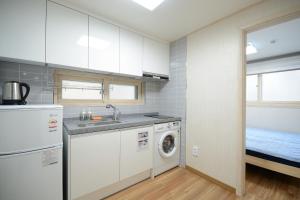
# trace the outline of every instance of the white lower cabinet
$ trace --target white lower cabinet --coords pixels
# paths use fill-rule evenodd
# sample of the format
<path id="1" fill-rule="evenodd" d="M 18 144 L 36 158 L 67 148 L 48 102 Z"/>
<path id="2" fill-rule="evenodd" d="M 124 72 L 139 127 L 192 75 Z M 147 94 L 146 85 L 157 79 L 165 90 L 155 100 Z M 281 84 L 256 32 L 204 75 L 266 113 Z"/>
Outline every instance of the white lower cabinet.
<path id="1" fill-rule="evenodd" d="M 153 126 L 149 127 L 136 128 L 118 131 L 109 131 L 90 133 L 79 135 L 74 135 L 68 136 L 68 141 L 65 145 L 68 149 L 67 157 L 68 163 L 68 200 L 96 200 L 101 199 L 143 180 L 148 179 L 151 175 L 151 170 L 153 167 Z"/>
<path id="2" fill-rule="evenodd" d="M 71 182 L 69 187 L 71 195 L 71 200 L 76 199 L 80 197 L 83 197 L 100 189 L 115 183 L 119 181 L 119 172 L 120 138 L 120 134 L 119 130 L 114 132 L 98 132 L 89 134 L 85 134 L 77 136 L 71 136 L 70 147 L 70 162 L 69 173 Z"/>
<path id="3" fill-rule="evenodd" d="M 122 180 L 138 174 L 150 169 L 152 169 L 153 163 L 153 127 L 146 127 L 144 128 L 138 128 L 129 130 L 121 131 L 121 145 L 120 168 L 120 179 Z"/>

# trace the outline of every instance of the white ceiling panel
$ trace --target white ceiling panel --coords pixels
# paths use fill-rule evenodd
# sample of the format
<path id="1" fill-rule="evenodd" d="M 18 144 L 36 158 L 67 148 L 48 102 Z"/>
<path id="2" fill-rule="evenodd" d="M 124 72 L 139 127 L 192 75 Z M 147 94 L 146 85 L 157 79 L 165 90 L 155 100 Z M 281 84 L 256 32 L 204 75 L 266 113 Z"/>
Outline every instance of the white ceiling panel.
<path id="1" fill-rule="evenodd" d="M 293 20 L 262 29 L 248 34 L 247 37 L 247 42 L 251 42 L 255 46 L 257 50 L 257 54 L 252 54 L 247 56 L 247 60 L 252 60 L 281 55 L 286 54 L 297 52 L 300 52 L 300 18 L 298 18 Z"/>
<path id="2" fill-rule="evenodd" d="M 74 5 L 120 24 L 122 24 L 131 28 L 164 40 L 173 41 L 213 22 L 240 10 L 250 5 L 262 1 L 260 0 L 166 0 L 155 9 L 156 10 L 151 11 L 137 4 L 131 0 L 67 0 Z"/>

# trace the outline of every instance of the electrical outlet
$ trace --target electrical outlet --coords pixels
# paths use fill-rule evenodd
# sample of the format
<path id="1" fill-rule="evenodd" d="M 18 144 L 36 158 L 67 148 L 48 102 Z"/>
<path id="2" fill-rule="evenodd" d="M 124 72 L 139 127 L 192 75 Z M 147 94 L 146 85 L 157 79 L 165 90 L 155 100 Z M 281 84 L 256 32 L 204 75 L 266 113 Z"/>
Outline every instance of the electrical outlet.
<path id="1" fill-rule="evenodd" d="M 194 157 L 198 157 L 199 155 L 199 147 L 197 145 L 193 145 L 192 150 L 192 154 Z"/>

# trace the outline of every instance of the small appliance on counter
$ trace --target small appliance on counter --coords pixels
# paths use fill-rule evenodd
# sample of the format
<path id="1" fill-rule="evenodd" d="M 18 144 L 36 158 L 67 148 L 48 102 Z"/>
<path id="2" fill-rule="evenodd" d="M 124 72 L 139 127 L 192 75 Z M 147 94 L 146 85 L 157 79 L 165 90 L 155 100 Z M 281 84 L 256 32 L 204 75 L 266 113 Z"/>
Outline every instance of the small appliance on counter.
<path id="1" fill-rule="evenodd" d="M 24 105 L 28 102 L 26 102 L 26 98 L 28 97 L 30 91 L 30 87 L 27 83 L 23 83 L 15 81 L 8 81 L 3 84 L 2 93 L 2 104 L 5 105 Z M 26 89 L 25 93 L 23 89 L 24 88 Z"/>

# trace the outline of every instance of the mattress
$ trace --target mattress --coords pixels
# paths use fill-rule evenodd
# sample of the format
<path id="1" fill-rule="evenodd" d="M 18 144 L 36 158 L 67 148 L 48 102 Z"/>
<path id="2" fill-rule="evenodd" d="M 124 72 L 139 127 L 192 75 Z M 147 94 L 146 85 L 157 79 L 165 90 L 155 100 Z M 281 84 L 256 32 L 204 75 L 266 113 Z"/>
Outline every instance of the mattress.
<path id="1" fill-rule="evenodd" d="M 246 128 L 246 154 L 264 159 L 296 167 L 300 168 L 300 133 L 296 133 L 276 131 L 269 130 L 265 129 L 253 128 Z"/>

